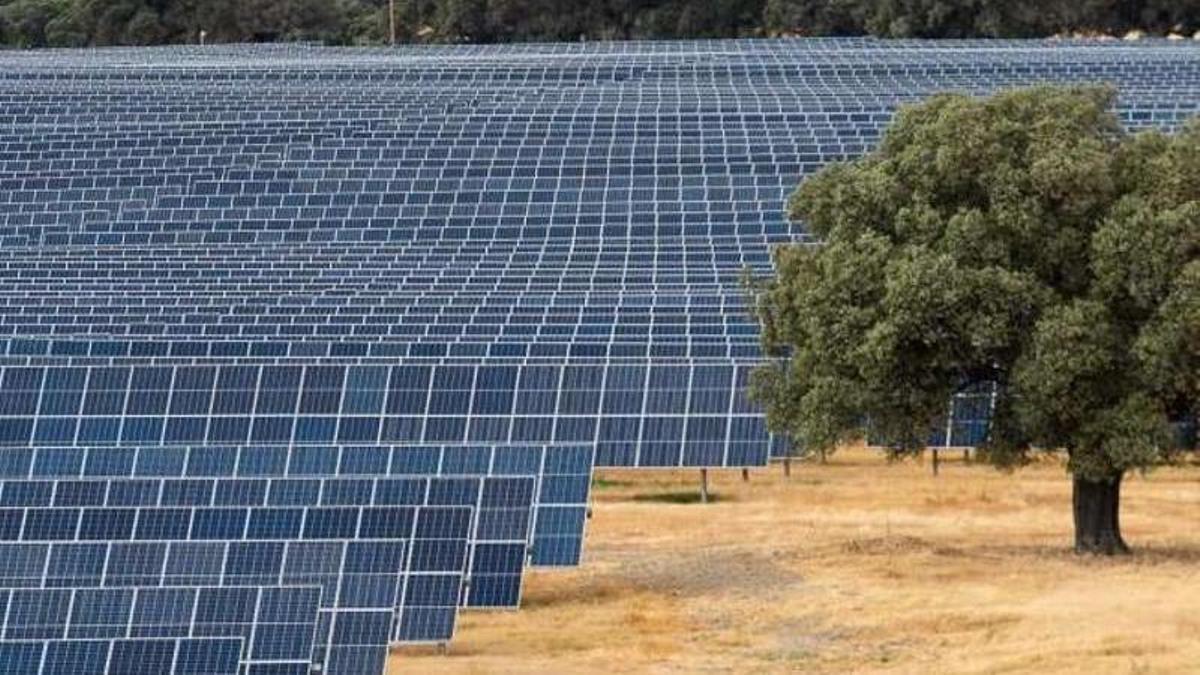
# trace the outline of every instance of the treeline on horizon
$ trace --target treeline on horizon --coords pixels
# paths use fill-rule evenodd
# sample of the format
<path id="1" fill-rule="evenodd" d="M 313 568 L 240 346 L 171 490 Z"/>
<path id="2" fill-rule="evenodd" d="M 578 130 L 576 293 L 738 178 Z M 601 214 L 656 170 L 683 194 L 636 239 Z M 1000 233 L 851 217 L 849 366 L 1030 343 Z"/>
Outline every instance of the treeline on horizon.
<path id="1" fill-rule="evenodd" d="M 1154 34 L 1179 33 L 1189 35 L 1200 28 L 1200 0 L 396 0 L 397 38 L 405 42 L 483 42 L 698 38 L 788 35 L 947 38 L 990 37 L 1041 37 L 1069 33 L 1116 35 L 1139 29 Z M 197 42 L 202 30 L 209 42 L 308 40 L 339 44 L 377 44 L 389 40 L 388 0 L 0 0 L 0 44 L 15 47 L 144 45 Z"/>

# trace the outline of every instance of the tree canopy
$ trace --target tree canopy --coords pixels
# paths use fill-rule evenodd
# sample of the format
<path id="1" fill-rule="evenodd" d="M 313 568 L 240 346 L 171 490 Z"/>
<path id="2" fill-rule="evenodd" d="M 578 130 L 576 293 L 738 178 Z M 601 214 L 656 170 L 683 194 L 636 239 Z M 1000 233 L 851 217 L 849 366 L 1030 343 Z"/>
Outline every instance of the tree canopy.
<path id="1" fill-rule="evenodd" d="M 1127 471 L 1152 467 L 1173 458 L 1172 422 L 1200 410 L 1200 122 L 1175 133 L 1125 134 L 1111 109 L 1116 95 L 1110 89 L 1040 87 L 981 99 L 945 94 L 899 112 L 874 152 L 854 162 L 831 165 L 804 181 L 791 198 L 790 211 L 822 244 L 786 246 L 775 251 L 776 276 L 761 283 L 756 298 L 765 348 L 779 359 L 755 373 L 754 395 L 766 405 L 769 427 L 819 449 L 831 449 L 862 434 L 864 418 L 902 452 L 918 452 L 953 392 L 970 383 L 995 382 L 1000 392 L 984 454 L 999 465 L 1017 466 L 1038 449 L 1066 449 L 1076 484 L 1077 549 L 1107 552 L 1124 551 L 1116 517 L 1120 480 Z"/>
<path id="2" fill-rule="evenodd" d="M 406 41 L 496 41 L 724 37 L 788 34 L 815 36 L 868 34 L 886 37 L 1033 37 L 1075 31 L 1119 33 L 1135 29 L 1189 33 L 1200 29 L 1200 0 L 816 0 L 395 0 L 399 39 Z M 196 42 L 202 29 L 210 42 L 314 39 L 335 43 L 380 43 L 389 37 L 388 0 L 0 0 L 0 43 L 23 47 L 146 44 Z"/>

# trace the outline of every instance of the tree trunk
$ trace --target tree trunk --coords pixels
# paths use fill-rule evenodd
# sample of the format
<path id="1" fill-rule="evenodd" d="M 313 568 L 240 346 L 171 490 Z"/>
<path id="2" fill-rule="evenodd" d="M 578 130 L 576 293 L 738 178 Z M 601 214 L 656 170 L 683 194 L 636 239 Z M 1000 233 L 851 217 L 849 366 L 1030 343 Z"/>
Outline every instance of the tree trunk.
<path id="1" fill-rule="evenodd" d="M 1073 478 L 1073 508 L 1075 531 L 1075 551 L 1079 554 L 1112 555 L 1129 553 L 1130 549 L 1121 537 L 1119 524 L 1120 490 L 1123 474 L 1118 474 L 1106 480 L 1092 481 L 1077 477 Z"/>

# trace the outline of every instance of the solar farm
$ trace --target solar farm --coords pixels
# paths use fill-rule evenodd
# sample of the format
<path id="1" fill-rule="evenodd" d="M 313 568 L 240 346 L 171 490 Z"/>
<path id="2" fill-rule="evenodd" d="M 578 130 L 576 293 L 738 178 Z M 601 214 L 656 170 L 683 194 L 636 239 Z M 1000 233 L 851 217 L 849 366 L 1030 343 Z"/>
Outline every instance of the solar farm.
<path id="1" fill-rule="evenodd" d="M 0 673 L 379 674 L 395 645 L 451 645 L 460 612 L 520 608 L 525 569 L 583 566 L 594 470 L 755 468 L 793 453 L 746 395 L 749 373 L 764 360 L 743 279 L 770 273 L 773 245 L 812 242 L 784 216 L 787 198 L 805 175 L 872 149 L 897 107 L 941 91 L 980 93 L 1043 82 L 1110 82 L 1120 90 L 1119 116 L 1128 128 L 1175 128 L 1200 110 L 1200 48 L 1170 43 L 939 42 L 799 40 L 334 49 L 305 44 L 0 53 Z M 962 393 L 932 445 L 970 447 L 985 438 L 991 390 Z"/>

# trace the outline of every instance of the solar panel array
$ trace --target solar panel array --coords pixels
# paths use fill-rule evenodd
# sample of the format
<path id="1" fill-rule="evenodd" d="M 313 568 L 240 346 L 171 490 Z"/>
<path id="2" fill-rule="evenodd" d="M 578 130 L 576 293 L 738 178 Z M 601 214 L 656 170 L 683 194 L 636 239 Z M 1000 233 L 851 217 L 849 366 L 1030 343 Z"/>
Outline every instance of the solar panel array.
<path id="1" fill-rule="evenodd" d="M 4 665 L 4 672 L 19 675 L 107 675 L 118 673 L 125 675 L 159 675 L 166 672 L 181 675 L 237 675 L 242 672 L 239 660 L 244 641 L 237 638 L 160 638 L 114 639 L 69 640 L 0 641 L 0 664 Z"/>
<path id="2" fill-rule="evenodd" d="M 788 451 L 746 396 L 747 375 L 762 358 L 741 283 L 744 273 L 769 274 L 771 246 L 809 240 L 785 221 L 785 198 L 805 174 L 870 150 L 898 106 L 946 89 L 976 93 L 1037 82 L 1109 81 L 1121 87 L 1120 115 L 1130 127 L 1175 127 L 1199 108 L 1197 48 L 1179 45 L 825 40 L 688 42 L 344 49 L 299 45 L 182 47 L 0 53 L 0 617 L 0 673 L 173 672 L 381 672 L 388 643 L 449 641 L 459 607 L 517 607 L 524 567 L 579 564 L 593 467 L 754 467 Z M 965 445 L 986 436 L 986 395 L 963 394 L 936 444 Z"/>
<path id="3" fill-rule="evenodd" d="M 203 668 L 213 672 L 285 673 L 308 674 L 320 592 L 319 586 L 235 587 L 138 587 L 94 587 L 19 589 L 0 591 L 0 607 L 6 608 L 3 637 L 6 642 L 50 642 L 65 645 L 43 654 L 43 661 L 55 664 L 43 667 L 51 672 L 88 672 L 104 662 L 103 642 L 158 639 L 158 649 L 167 650 L 169 640 L 189 640 L 202 647 L 212 639 L 237 639 L 231 660 L 227 649 L 217 649 L 203 656 L 210 660 Z M 59 655 L 57 649 L 81 649 L 87 657 L 72 661 L 77 670 L 65 670 L 67 654 Z M 197 664 L 196 655 L 187 654 L 181 663 Z M 113 672 L 124 672 L 119 665 L 111 664 L 106 667 Z M 233 660 L 233 669 L 221 664 Z M 242 645 L 250 645 L 243 653 Z"/>

